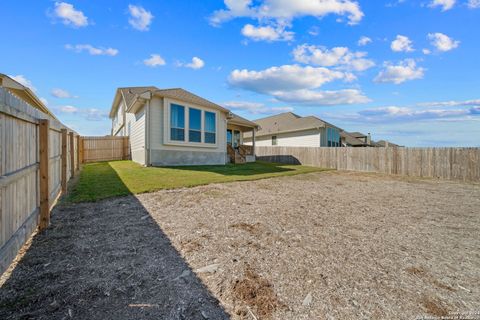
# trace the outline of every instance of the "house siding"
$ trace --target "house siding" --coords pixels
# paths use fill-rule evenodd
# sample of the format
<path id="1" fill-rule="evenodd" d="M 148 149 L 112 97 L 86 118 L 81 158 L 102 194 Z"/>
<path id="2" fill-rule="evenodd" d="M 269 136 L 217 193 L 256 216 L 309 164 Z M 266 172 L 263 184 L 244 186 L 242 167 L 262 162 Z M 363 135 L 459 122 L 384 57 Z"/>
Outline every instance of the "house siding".
<path id="1" fill-rule="evenodd" d="M 199 106 L 184 103 L 181 101 L 176 101 L 155 97 L 150 100 L 149 118 L 150 138 L 150 164 L 156 166 L 193 165 L 201 165 L 208 164 L 212 165 L 219 164 L 225 164 L 227 159 L 226 150 L 226 113 L 215 110 L 210 110 L 216 112 L 217 116 L 217 130 L 216 134 L 217 144 L 214 146 L 205 146 L 177 145 L 169 144 L 165 136 L 165 126 L 166 122 L 165 115 L 165 108 L 170 101 L 180 104 L 210 111 L 209 109 Z"/>
<path id="2" fill-rule="evenodd" d="M 125 136 L 126 134 L 124 123 L 124 117 L 125 109 L 124 104 L 122 99 L 119 104 L 120 104 L 115 115 L 115 117 L 112 121 L 112 135 L 117 136 Z"/>
<path id="3" fill-rule="evenodd" d="M 127 135 L 130 134 L 129 136 L 132 160 L 145 166 L 145 117 L 146 119 L 145 111 L 145 107 L 142 107 L 136 114 L 128 113 L 126 117 L 127 118 L 126 133 Z M 130 125 L 130 132 L 128 132 L 128 128 Z"/>
<path id="4" fill-rule="evenodd" d="M 311 129 L 313 130 L 308 130 L 286 133 L 273 134 L 271 135 L 256 137 L 255 142 L 256 146 L 272 146 L 272 136 L 277 136 L 277 146 L 309 147 L 320 147 L 321 143 L 321 131 L 317 129 Z M 251 138 L 245 138 L 245 144 L 252 145 Z"/>

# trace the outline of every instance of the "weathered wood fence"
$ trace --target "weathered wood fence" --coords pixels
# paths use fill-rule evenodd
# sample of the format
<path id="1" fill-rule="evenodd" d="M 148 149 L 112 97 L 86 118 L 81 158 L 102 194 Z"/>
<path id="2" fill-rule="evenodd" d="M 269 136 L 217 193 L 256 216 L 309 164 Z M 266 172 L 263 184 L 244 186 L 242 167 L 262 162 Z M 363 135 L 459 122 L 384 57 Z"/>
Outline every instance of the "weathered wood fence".
<path id="1" fill-rule="evenodd" d="M 63 125 L 56 119 L 27 104 L 4 88 L 0 87 L 0 275 L 15 257 L 18 251 L 38 225 L 42 229 L 49 225 L 50 209 L 61 194 L 66 192 L 67 183 L 75 174 L 79 167 L 78 147 L 79 135 Z"/>
<path id="2" fill-rule="evenodd" d="M 256 147 L 257 159 L 265 161 L 293 164 L 298 164 L 343 170 L 374 172 L 407 176 L 428 177 L 456 180 L 480 182 L 480 148 L 362 148 L 290 147 Z"/>
<path id="3" fill-rule="evenodd" d="M 22 246 L 38 226 L 42 230 L 49 224 L 51 209 L 59 197 L 67 191 L 67 182 L 78 172 L 81 163 L 85 162 L 124 159 L 129 157 L 129 143 L 127 138 L 107 137 L 82 137 L 52 117 L 27 104 L 4 88 L 0 86 L 0 275 L 4 272 L 15 257 Z"/>
<path id="4" fill-rule="evenodd" d="M 81 155 L 82 163 L 116 160 L 124 160 L 130 158 L 130 154 L 129 141 L 128 137 L 119 137 L 106 136 L 102 137 L 81 137 L 80 151 Z"/>

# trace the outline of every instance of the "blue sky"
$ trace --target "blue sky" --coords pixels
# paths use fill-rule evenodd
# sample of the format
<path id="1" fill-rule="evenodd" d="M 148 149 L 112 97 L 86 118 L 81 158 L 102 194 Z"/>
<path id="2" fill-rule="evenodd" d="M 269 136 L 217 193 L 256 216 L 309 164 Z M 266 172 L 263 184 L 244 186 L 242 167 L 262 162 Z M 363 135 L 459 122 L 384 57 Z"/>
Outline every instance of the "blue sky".
<path id="1" fill-rule="evenodd" d="M 84 0 L 48 1 L 3 1 L 1 7 L 2 49 L 0 53 L 0 71 L 32 87 L 62 121 L 84 135 L 101 135 L 109 133 L 111 126 L 108 113 L 117 87 L 153 85 L 162 88 L 181 87 L 227 107 L 251 120 L 286 111 L 292 111 L 301 115 L 315 115 L 350 131 L 370 132 L 375 140 L 385 139 L 408 146 L 480 146 L 480 0 L 370 1 L 330 0 L 278 0 L 174 1 L 158 0 L 136 2 L 117 0 L 90 1 Z"/>

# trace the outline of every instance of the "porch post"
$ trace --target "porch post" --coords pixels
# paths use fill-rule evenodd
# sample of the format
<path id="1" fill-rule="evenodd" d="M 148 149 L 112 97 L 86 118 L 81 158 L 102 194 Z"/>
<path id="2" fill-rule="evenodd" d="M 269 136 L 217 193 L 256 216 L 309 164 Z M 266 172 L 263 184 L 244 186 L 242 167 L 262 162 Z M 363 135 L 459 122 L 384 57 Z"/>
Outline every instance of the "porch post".
<path id="1" fill-rule="evenodd" d="M 252 151 L 254 156 L 256 155 L 255 150 L 255 128 L 253 128 L 252 133 Z"/>

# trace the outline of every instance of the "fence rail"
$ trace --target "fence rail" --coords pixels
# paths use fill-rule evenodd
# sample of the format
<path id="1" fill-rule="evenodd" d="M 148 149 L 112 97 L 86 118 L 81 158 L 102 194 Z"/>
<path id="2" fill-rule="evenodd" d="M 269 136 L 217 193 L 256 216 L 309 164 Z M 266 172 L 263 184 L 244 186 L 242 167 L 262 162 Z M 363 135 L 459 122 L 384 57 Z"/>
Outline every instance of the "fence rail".
<path id="1" fill-rule="evenodd" d="M 342 170 L 362 171 L 422 177 L 430 177 L 455 180 L 480 182 L 480 148 L 351 148 L 299 147 L 262 147 L 256 146 L 257 159 L 265 161 L 292 164 L 300 164 Z"/>
<path id="2" fill-rule="evenodd" d="M 4 88 L 0 86 L 0 275 L 4 272 L 16 256 L 19 250 L 37 227 L 44 229 L 49 225 L 50 211 L 58 198 L 67 191 L 67 184 L 80 168 L 80 164 L 84 162 L 124 159 L 129 155 L 128 138 L 106 137 L 82 137 L 50 116 L 29 105 Z"/>

